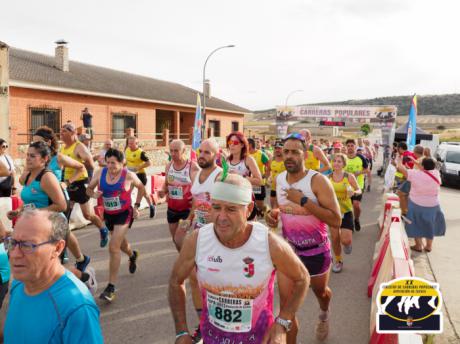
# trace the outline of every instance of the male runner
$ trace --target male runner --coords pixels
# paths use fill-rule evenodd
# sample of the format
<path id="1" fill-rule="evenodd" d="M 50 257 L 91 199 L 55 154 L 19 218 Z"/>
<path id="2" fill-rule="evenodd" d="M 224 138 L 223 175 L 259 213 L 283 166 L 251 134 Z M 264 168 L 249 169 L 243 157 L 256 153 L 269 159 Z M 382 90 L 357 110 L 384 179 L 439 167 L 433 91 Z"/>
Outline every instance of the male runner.
<path id="1" fill-rule="evenodd" d="M 166 166 L 165 173 L 166 177 L 163 189 L 158 192 L 161 199 L 168 194 L 168 200 L 167 219 L 172 239 L 175 244 L 178 251 L 180 250 L 180 246 L 174 241 L 175 234 L 180 220 L 188 219 L 192 205 L 192 195 L 191 191 L 192 183 L 192 178 L 199 170 L 198 164 L 185 158 L 185 143 L 181 140 L 173 140 L 170 144 L 170 152 L 171 160 Z"/>
<path id="2" fill-rule="evenodd" d="M 79 203 L 83 215 L 85 219 L 93 223 L 100 230 L 100 247 L 105 247 L 108 242 L 108 230 L 104 225 L 101 219 L 93 213 L 89 201 L 89 197 L 86 193 L 86 185 L 88 182 L 88 176 L 86 172 L 79 178 L 75 181 L 69 184 L 69 178 L 70 180 L 76 171 L 72 168 L 66 168 L 64 170 L 64 181 L 67 185 L 67 189 L 69 196 L 72 208 L 74 203 Z M 60 153 L 69 157 L 81 163 L 90 168 L 94 169 L 94 163 L 91 155 L 88 149 L 80 142 L 77 139 L 75 126 L 71 123 L 65 123 L 60 130 L 61 139 L 64 144 L 60 149 Z M 80 261 L 77 258 L 77 263 Z"/>
<path id="3" fill-rule="evenodd" d="M 144 151 L 138 146 L 138 141 L 136 137 L 132 136 L 127 138 L 127 146 L 125 152 L 125 156 L 127 164 L 128 169 L 136 174 L 139 179 L 140 179 L 144 186 L 147 184 L 147 177 L 145 169 L 151 165 L 151 163 L 148 157 Z M 150 212 L 150 218 L 154 217 L 156 212 L 156 208 L 151 199 L 149 192 L 146 189 L 144 197 L 149 206 Z"/>
<path id="4" fill-rule="evenodd" d="M 308 270 L 311 277 L 311 285 L 319 304 L 320 312 L 315 332 L 317 340 L 323 340 L 328 336 L 329 326 L 329 305 L 332 295 L 328 283 L 332 259 L 327 226 L 339 227 L 341 222 L 340 209 L 331 184 L 324 175 L 315 171 L 305 169 L 304 160 L 305 153 L 308 148 L 305 140 L 300 133 L 292 133 L 284 139 L 283 154 L 286 171 L 279 174 L 276 180 L 276 187 L 279 210 L 269 212 L 266 218 L 267 224 L 271 227 L 278 227 L 278 212 L 281 216 L 282 228 L 283 235 L 299 257 Z M 293 291 L 293 284 L 283 272 L 278 271 L 278 282 L 281 298 L 281 306 L 288 303 Z M 298 324 L 295 318 L 292 330 L 287 335 L 287 343 L 295 344 L 298 330 Z"/>
<path id="5" fill-rule="evenodd" d="M 282 149 L 283 145 L 282 141 L 276 141 L 274 145 L 274 154 L 272 159 L 269 164 L 268 172 L 270 176 L 271 181 L 270 202 L 272 208 L 278 208 L 276 193 L 276 178 L 281 172 L 285 171 L 284 160 L 282 154 Z"/>
<path id="6" fill-rule="evenodd" d="M 356 143 L 354 139 L 346 139 L 347 156 L 348 160 L 345 169 L 346 172 L 354 174 L 357 180 L 359 186 L 361 190 L 365 190 L 364 189 L 365 182 L 364 177 L 367 173 L 368 169 L 368 163 L 366 158 L 360 154 L 357 154 L 357 148 Z M 354 225 L 356 232 L 361 230 L 360 220 L 361 208 L 361 204 L 363 193 L 352 196 L 354 220 Z"/>
<path id="7" fill-rule="evenodd" d="M 330 163 L 321 148 L 314 144 L 312 140 L 311 133 L 308 129 L 304 129 L 299 132 L 305 139 L 306 144 L 308 149 L 305 153 L 305 168 L 314 170 L 322 173 L 330 170 L 331 168 Z"/>
<path id="8" fill-rule="evenodd" d="M 209 216 L 211 209 L 211 200 L 210 195 L 216 181 L 220 176 L 222 169 L 217 165 L 216 160 L 219 149 L 217 142 L 212 138 L 203 141 L 199 147 L 198 164 L 201 169 L 192 178 L 192 186 L 191 190 L 192 196 L 192 208 L 189 215 L 185 220 L 179 221 L 179 225 L 176 231 L 174 241 L 179 248 L 182 246 L 186 233 L 192 230 L 200 228 L 209 223 Z M 195 271 L 192 271 L 189 277 L 189 280 L 192 292 L 192 297 L 196 312 L 199 319 L 201 317 L 202 307 L 201 293 L 198 284 Z M 194 343 L 199 343 L 201 339 L 201 335 L 200 326 L 196 326 L 193 336 Z"/>
<path id="9" fill-rule="evenodd" d="M 269 175 L 269 163 L 270 157 L 261 150 L 256 148 L 256 142 L 260 148 L 260 139 L 256 141 L 250 137 L 248 140 L 249 146 L 249 153 L 255 160 L 261 174 L 262 178 L 262 184 L 259 186 L 253 186 L 253 191 L 254 193 L 256 206 L 260 214 L 263 216 L 264 203 L 266 195 L 266 179 Z"/>
<path id="10" fill-rule="evenodd" d="M 134 173 L 123 167 L 124 161 L 124 157 L 122 152 L 116 149 L 109 149 L 105 157 L 107 166 L 97 171 L 90 183 L 86 191 L 87 195 L 96 199 L 102 196 L 104 211 L 104 220 L 111 233 L 111 238 L 109 246 L 110 257 L 109 264 L 109 280 L 107 286 L 99 297 L 110 302 L 115 298 L 115 286 L 121 261 L 121 250 L 129 256 L 129 272 L 133 274 L 136 270 L 137 266 L 138 250 L 133 250 L 125 237 L 134 220 L 138 217 L 139 213 L 140 202 L 145 192 L 145 188 L 143 184 Z M 131 192 L 134 187 L 137 188 L 137 196 L 134 209 L 131 204 Z M 93 190 L 98 187 L 98 191 Z"/>
<path id="11" fill-rule="evenodd" d="M 253 209 L 251 183 L 237 174 L 229 175 L 224 182 L 220 181 L 215 183 L 211 193 L 212 210 L 210 216 L 211 223 L 194 232 L 187 237 L 172 272 L 169 287 L 169 302 L 175 323 L 177 344 L 192 343 L 192 339 L 188 331 L 185 307 L 185 292 L 184 281 L 192 270 L 196 269 L 201 289 L 204 308 L 201 319 L 203 342 L 207 344 L 236 343 L 285 343 L 286 332 L 291 329 L 293 319 L 305 296 L 309 282 L 308 272 L 289 246 L 278 236 L 268 231 L 264 225 L 256 222 L 248 223 L 247 219 Z M 275 270 L 284 274 L 293 287 L 289 299 L 281 305 L 279 315 L 273 320 L 273 297 Z"/>

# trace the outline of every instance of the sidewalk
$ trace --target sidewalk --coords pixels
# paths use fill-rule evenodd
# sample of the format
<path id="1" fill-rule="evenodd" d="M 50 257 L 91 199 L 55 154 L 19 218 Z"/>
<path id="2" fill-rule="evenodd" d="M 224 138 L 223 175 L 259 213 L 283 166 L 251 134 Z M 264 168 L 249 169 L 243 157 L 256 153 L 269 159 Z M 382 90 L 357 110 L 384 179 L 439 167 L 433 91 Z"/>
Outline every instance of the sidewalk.
<path id="1" fill-rule="evenodd" d="M 435 238 L 433 246 L 433 251 L 429 253 L 413 253 L 412 256 L 415 266 L 416 275 L 425 279 L 439 283 L 444 303 L 443 308 L 444 330 L 442 334 L 435 336 L 434 343 L 451 344 L 456 343 L 460 343 L 460 295 L 459 291 L 460 279 L 460 266 L 457 262 L 457 257 L 460 247 L 460 214 L 459 210 L 460 198 L 460 189 L 442 187 L 441 190 L 441 206 L 445 215 L 447 226 L 446 237 Z"/>

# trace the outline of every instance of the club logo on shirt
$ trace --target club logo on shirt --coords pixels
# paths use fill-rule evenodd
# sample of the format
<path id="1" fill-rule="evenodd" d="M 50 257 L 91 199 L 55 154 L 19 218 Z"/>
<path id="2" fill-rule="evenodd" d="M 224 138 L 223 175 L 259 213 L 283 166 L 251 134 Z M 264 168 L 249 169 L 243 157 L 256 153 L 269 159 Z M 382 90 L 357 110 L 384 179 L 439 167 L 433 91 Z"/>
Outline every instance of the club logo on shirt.
<path id="1" fill-rule="evenodd" d="M 249 278 L 253 277 L 255 272 L 254 259 L 250 257 L 247 257 L 243 259 L 243 262 L 247 265 L 244 267 L 245 277 Z"/>
<path id="2" fill-rule="evenodd" d="M 209 261 L 207 262 L 211 262 L 222 263 L 223 261 L 221 257 L 222 256 L 216 256 L 218 257 L 212 256 L 208 256 L 207 260 Z"/>

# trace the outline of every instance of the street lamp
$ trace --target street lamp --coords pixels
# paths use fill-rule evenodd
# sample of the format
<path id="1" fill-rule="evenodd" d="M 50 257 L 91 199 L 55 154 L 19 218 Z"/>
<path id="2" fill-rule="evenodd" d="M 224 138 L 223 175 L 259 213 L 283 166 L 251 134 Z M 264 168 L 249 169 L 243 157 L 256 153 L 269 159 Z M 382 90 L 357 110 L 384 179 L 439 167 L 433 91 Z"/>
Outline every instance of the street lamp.
<path id="1" fill-rule="evenodd" d="M 203 98 L 202 123 L 202 138 L 203 140 L 205 136 L 206 122 L 206 95 L 207 97 L 206 90 L 206 75 L 205 77 L 206 70 L 206 66 L 208 61 L 213 54 L 219 50 L 226 48 L 232 48 L 236 46 L 234 45 L 225 45 L 227 46 L 222 46 L 215 49 L 209 54 L 205 61 L 203 68 Z"/>
<path id="2" fill-rule="evenodd" d="M 289 98 L 295 93 L 299 92 L 303 92 L 303 90 L 299 89 L 300 90 L 295 90 L 290 92 L 286 98 L 285 105 L 285 110 L 287 107 Z"/>

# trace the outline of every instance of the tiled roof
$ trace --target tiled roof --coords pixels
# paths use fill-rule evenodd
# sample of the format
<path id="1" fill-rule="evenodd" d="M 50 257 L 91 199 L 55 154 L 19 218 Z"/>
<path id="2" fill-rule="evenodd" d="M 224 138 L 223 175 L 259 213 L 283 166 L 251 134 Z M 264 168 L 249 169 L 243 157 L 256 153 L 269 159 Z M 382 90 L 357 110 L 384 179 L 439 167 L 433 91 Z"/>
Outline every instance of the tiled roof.
<path id="1" fill-rule="evenodd" d="M 115 95 L 145 99 L 153 101 L 168 102 L 196 106 L 196 98 L 197 90 L 175 83 L 106 68 L 73 61 L 69 60 L 69 72 L 64 72 L 55 67 L 55 57 L 13 48 L 9 49 L 10 79 L 12 80 L 54 87 Z M 249 110 L 217 98 L 207 99 L 207 107 L 239 113 L 249 113 Z"/>

